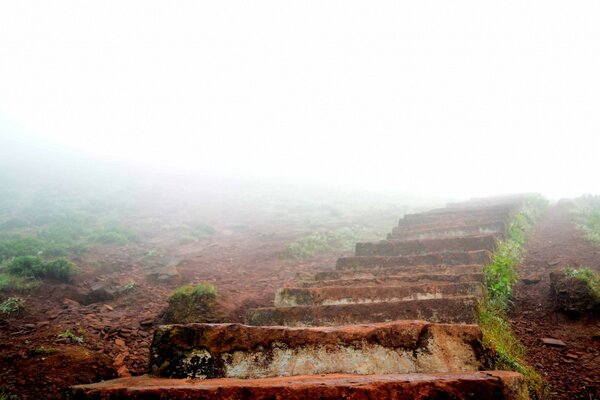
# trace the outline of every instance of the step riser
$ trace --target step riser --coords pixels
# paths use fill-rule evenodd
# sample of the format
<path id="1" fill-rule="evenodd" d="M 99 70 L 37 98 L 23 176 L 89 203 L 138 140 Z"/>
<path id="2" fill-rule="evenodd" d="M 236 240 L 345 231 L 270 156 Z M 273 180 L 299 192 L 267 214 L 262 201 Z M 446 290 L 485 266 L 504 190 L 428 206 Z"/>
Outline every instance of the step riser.
<path id="1" fill-rule="evenodd" d="M 391 276 L 387 277 L 367 276 L 368 275 L 352 278 L 302 282 L 299 286 L 304 288 L 317 287 L 342 286 L 388 285 L 412 285 L 416 283 L 455 283 L 478 282 L 484 282 L 484 277 L 483 273 L 472 273 L 474 274 L 451 275 L 431 274 L 409 275 L 399 277 Z"/>
<path id="2" fill-rule="evenodd" d="M 161 399 L 184 400 L 198 399 L 209 400 L 238 400 L 242 399 L 263 400 L 283 399 L 288 400 L 304 400 L 308 399 L 333 400 L 345 399 L 350 400 L 382 399 L 397 400 L 463 400 L 484 399 L 507 400 L 529 400 L 525 379 L 520 374 L 504 371 L 491 371 L 489 372 L 457 373 L 363 376 L 337 374 L 333 375 L 305 376 L 290 377 L 285 379 L 271 378 L 253 380 L 231 379 L 219 379 L 210 381 L 155 378 L 145 376 L 119 379 L 87 385 L 79 385 L 70 389 L 68 398 L 72 400 L 157 400 Z"/>
<path id="3" fill-rule="evenodd" d="M 429 324 L 423 321 L 405 321 L 396 323 L 358 327 L 318 328 L 254 327 L 241 325 L 201 324 L 165 326 L 158 328 L 151 349 L 149 373 L 163 377 L 199 379 L 214 378 L 259 378 L 315 374 L 347 373 L 356 374 L 392 374 L 422 372 L 470 371 L 479 369 L 483 366 L 480 329 L 474 325 L 441 325 Z M 447 348 L 453 349 L 452 357 L 447 357 Z"/>
<path id="4" fill-rule="evenodd" d="M 449 296 L 470 296 L 481 297 L 483 293 L 483 287 L 481 283 L 464 283 L 462 284 L 434 284 L 403 286 L 374 286 L 352 287 L 347 286 L 315 288 L 286 288 L 280 289 L 276 292 L 274 304 L 275 307 L 284 307 L 322 305 L 355 304 L 363 304 L 383 302 L 394 302 L 445 298 Z"/>
<path id="5" fill-rule="evenodd" d="M 412 320 L 416 319 L 439 323 L 477 323 L 478 319 L 476 309 L 477 299 L 468 297 L 459 299 L 452 298 L 364 304 L 285 307 L 274 307 L 249 310 L 246 316 L 246 323 L 253 326 L 268 325 L 301 326 L 330 326 L 384 322 L 407 319 Z"/>
<path id="6" fill-rule="evenodd" d="M 361 268 L 382 268 L 406 266 L 448 265 L 488 265 L 491 261 L 492 257 L 490 251 L 479 251 L 456 253 L 437 253 L 413 256 L 364 256 L 342 257 L 337 260 L 336 269 L 341 270 Z"/>
<path id="7" fill-rule="evenodd" d="M 477 237 L 460 238 L 440 239 L 417 241 L 388 240 L 377 242 L 356 243 L 356 256 L 394 256 L 417 255 L 439 252 L 463 252 L 481 250 L 495 251 L 498 242 L 494 236 L 475 236 Z"/>
<path id="8" fill-rule="evenodd" d="M 425 275 L 436 274 L 454 275 L 469 274 L 475 274 L 483 272 L 481 265 L 432 265 L 430 266 L 408 266 L 380 268 L 355 268 L 343 270 L 333 270 L 320 272 L 314 275 L 314 280 L 331 280 L 361 278 L 382 278 L 394 276 L 398 277 L 401 276 L 427 274 Z"/>
<path id="9" fill-rule="evenodd" d="M 435 239 L 450 238 L 474 236 L 487 235 L 496 235 L 500 238 L 504 238 L 506 233 L 506 229 L 504 224 L 490 224 L 488 225 L 480 225 L 467 227 L 451 228 L 447 228 L 436 230 L 430 230 L 425 232 L 413 233 L 399 233 L 395 227 L 390 235 L 390 239 L 409 240 L 422 240 Z"/>

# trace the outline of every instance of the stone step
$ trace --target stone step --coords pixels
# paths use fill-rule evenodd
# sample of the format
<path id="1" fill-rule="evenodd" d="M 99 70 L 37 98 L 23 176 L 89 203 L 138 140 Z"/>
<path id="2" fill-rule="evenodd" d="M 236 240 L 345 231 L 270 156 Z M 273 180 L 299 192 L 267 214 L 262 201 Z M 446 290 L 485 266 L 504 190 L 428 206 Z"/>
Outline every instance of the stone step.
<path id="1" fill-rule="evenodd" d="M 355 268 L 339 270 L 331 270 L 319 272 L 314 275 L 314 280 L 322 280 L 343 279 L 363 277 L 378 277 L 383 278 L 387 276 L 405 276 L 409 274 L 448 274 L 452 275 L 470 273 L 482 273 L 482 265 L 417 265 L 415 266 L 405 266 L 381 268 L 370 267 L 366 268 Z"/>
<path id="2" fill-rule="evenodd" d="M 503 203 L 499 204 L 483 205 L 468 204 L 465 203 L 461 204 L 457 204 L 452 207 L 436 208 L 418 213 L 404 215 L 409 218 L 414 218 L 420 215 L 448 215 L 450 216 L 458 214 L 468 215 L 501 212 L 511 213 L 518 208 L 518 204 L 514 203 Z"/>
<path id="3" fill-rule="evenodd" d="M 409 256 L 362 256 L 340 257 L 336 263 L 336 269 L 341 270 L 357 268 L 381 268 L 407 266 L 440 265 L 486 265 L 490 263 L 492 259 L 492 253 L 486 250 L 478 250 L 480 251 L 458 252 L 443 252 Z"/>
<path id="4" fill-rule="evenodd" d="M 484 276 L 483 271 L 476 273 L 453 274 L 437 273 L 411 274 L 388 275 L 390 276 L 369 275 L 366 273 L 353 276 L 336 279 L 315 280 L 299 282 L 297 286 L 306 288 L 313 287 L 344 286 L 361 286 L 384 285 L 392 285 L 396 286 L 416 284 L 439 283 L 484 282 Z"/>
<path id="5" fill-rule="evenodd" d="M 498 239 L 493 235 L 479 235 L 481 236 L 460 237 L 423 240 L 410 240 L 406 241 L 400 240 L 385 240 L 377 242 L 364 242 L 356 244 L 355 256 L 391 256 L 420 255 L 438 252 L 462 252 L 480 250 L 487 250 L 492 252 L 496 250 Z"/>
<path id="6" fill-rule="evenodd" d="M 493 220 L 505 220 L 510 219 L 511 213 L 505 212 L 488 212 L 484 213 L 456 213 L 443 215 L 433 214 L 417 214 L 404 217 L 398 220 L 397 227 L 407 227 L 440 223 L 455 222 L 453 223 L 477 222 Z"/>
<path id="7" fill-rule="evenodd" d="M 398 232 L 397 227 L 392 230 L 392 232 L 387 239 L 415 240 L 436 239 L 458 237 L 489 235 L 489 234 L 496 235 L 502 239 L 505 237 L 507 228 L 505 222 L 497 222 L 495 223 L 491 223 L 471 225 L 461 225 L 453 227 L 448 227 L 428 230 L 423 232 Z"/>
<path id="8" fill-rule="evenodd" d="M 173 379 L 144 376 L 116 379 L 98 383 L 74 386 L 69 391 L 69 400 L 155 400 L 162 399 L 185 400 L 195 399 L 212 400 L 237 400 L 241 399 L 264 400 L 282 399 L 289 400 L 303 400 L 310 399 L 333 400 L 345 399 L 354 400 L 379 399 L 402 400 L 463 400 L 484 399 L 507 400 L 529 400 L 526 383 L 522 375 L 508 371 L 481 371 L 479 372 L 463 372 L 427 374 L 418 373 L 414 374 L 357 375 L 348 374 L 306 375 L 282 378 L 241 379 L 228 378 L 205 380 Z"/>
<path id="9" fill-rule="evenodd" d="M 409 219 L 427 217 L 433 216 L 438 217 L 452 218 L 466 216 L 497 215 L 509 215 L 513 213 L 517 207 L 513 205 L 500 205 L 498 206 L 485 207 L 475 206 L 458 207 L 448 208 L 438 208 L 418 213 L 404 214 L 403 219 Z"/>
<path id="10" fill-rule="evenodd" d="M 238 324 L 207 324 L 165 325 L 157 329 L 150 351 L 150 363 L 148 371 L 153 375 L 162 377 L 199 379 L 229 377 L 242 378 L 255 378 L 312 374 L 345 373 L 357 374 L 468 371 L 482 369 L 483 363 L 480 328 L 476 325 L 438 324 L 418 320 L 414 321 L 394 321 L 389 323 L 330 327 L 294 328 L 283 326 L 250 326 Z M 452 349 L 452 355 L 448 356 L 448 349 Z"/>
<path id="11" fill-rule="evenodd" d="M 416 319 L 439 323 L 478 323 L 476 308 L 478 297 L 468 296 L 458 296 L 438 299 L 415 300 L 395 302 L 309 306 L 283 307 L 274 307 L 251 309 L 246 313 L 246 324 L 251 325 L 318 326 L 331 326 L 385 322 L 409 319 Z"/>
<path id="12" fill-rule="evenodd" d="M 467 282 L 463 283 L 427 284 L 395 286 L 384 285 L 362 286 L 341 286 L 310 288 L 281 288 L 275 294 L 274 307 L 284 307 L 320 305 L 351 304 L 404 301 L 425 299 L 444 298 L 450 296 L 462 296 L 466 295 L 482 297 L 484 290 L 482 283 L 478 282 Z"/>
<path id="13" fill-rule="evenodd" d="M 504 223 L 508 219 L 504 217 L 501 218 L 497 217 L 491 217 L 487 218 L 465 218 L 458 220 L 453 220 L 445 219 L 433 221 L 429 221 L 406 225 L 404 224 L 400 224 L 392 229 L 394 233 L 420 233 L 432 230 L 436 230 L 444 228 L 451 228 L 499 223 Z"/>

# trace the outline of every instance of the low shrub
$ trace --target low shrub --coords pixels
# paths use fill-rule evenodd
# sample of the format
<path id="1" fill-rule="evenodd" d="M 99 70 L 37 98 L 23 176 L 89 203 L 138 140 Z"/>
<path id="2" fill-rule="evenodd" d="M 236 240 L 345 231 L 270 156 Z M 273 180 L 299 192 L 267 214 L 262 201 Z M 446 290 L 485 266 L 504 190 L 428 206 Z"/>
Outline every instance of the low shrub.
<path id="1" fill-rule="evenodd" d="M 33 256 L 22 256 L 15 258 L 8 263 L 5 269 L 9 273 L 16 276 L 43 279 L 49 279 L 61 281 L 68 281 L 77 273 L 77 269 L 73 263 L 63 258 L 50 261 L 44 261 L 41 257 Z"/>
<path id="2" fill-rule="evenodd" d="M 178 323 L 182 324 L 196 322 L 213 322 L 216 318 L 216 302 L 217 292 L 215 287 L 208 283 L 202 283 L 195 285 L 188 284 L 177 288 L 168 299 L 168 306 L 162 318 L 164 323 Z"/>
<path id="3" fill-rule="evenodd" d="M 18 297 L 11 297 L 0 303 L 0 314 L 8 315 L 13 316 L 22 314 L 25 309 L 25 302 L 22 298 Z"/>

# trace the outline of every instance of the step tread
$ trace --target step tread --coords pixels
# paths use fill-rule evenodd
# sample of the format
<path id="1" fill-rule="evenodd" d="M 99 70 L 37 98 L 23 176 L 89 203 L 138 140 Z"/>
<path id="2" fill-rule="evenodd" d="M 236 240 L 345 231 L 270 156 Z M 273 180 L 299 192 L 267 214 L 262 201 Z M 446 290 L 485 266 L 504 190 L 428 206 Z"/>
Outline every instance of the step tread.
<path id="1" fill-rule="evenodd" d="M 267 307 L 247 310 L 246 323 L 252 325 L 318 326 L 329 326 L 383 322 L 406 319 L 420 319 L 440 323 L 477 323 L 478 319 L 476 307 L 478 300 L 477 296 L 449 296 L 442 299 L 431 299 L 370 303 L 282 307 Z"/>
<path id="2" fill-rule="evenodd" d="M 474 273 L 462 273 L 458 274 L 442 273 L 432 273 L 393 275 L 374 275 L 370 276 L 365 273 L 358 273 L 353 277 L 346 277 L 338 279 L 332 279 L 318 280 L 299 282 L 297 286 L 306 287 L 346 286 L 352 286 L 357 285 L 361 286 L 368 285 L 388 285 L 392 283 L 396 285 L 410 285 L 418 283 L 458 282 L 467 282 L 476 281 L 483 282 L 484 276 L 483 272 L 478 272 Z"/>
<path id="3" fill-rule="evenodd" d="M 391 256 L 395 256 L 418 255 L 444 251 L 449 252 L 456 252 L 480 250 L 485 250 L 494 251 L 497 246 L 497 239 L 495 235 L 478 235 L 474 236 L 432 239 L 412 240 L 391 239 L 373 242 L 360 242 L 356 244 L 356 256 L 368 256 L 372 255 Z"/>
<path id="4" fill-rule="evenodd" d="M 91 399 L 151 399 L 162 398 L 179 399 L 202 398 L 207 400 L 251 398 L 257 400 L 280 398 L 295 400 L 314 398 L 329 400 L 344 398 L 356 400 L 370 398 L 407 399 L 422 400 L 458 399 L 491 398 L 509 400 L 524 400 L 528 398 L 525 382 L 521 374 L 507 371 L 479 371 L 458 373 L 365 375 L 340 374 L 318 375 L 305 375 L 280 378 L 242 379 L 230 378 L 198 380 L 158 378 L 145 375 L 136 377 L 122 378 L 91 384 L 78 385 L 71 388 L 70 393 L 72 400 Z"/>
<path id="5" fill-rule="evenodd" d="M 338 257 L 336 264 L 336 270 L 344 269 L 374 267 L 380 267 L 384 268 L 398 266 L 442 265 L 449 265 L 486 264 L 490 262 L 492 254 L 489 250 L 474 250 L 476 251 L 458 252 L 440 252 L 418 255 L 396 256 L 358 256 Z"/>
<path id="6" fill-rule="evenodd" d="M 302 305 L 322 305 L 368 303 L 376 302 L 403 301 L 433 298 L 446 298 L 450 296 L 465 295 L 482 296 L 484 291 L 482 282 L 471 281 L 473 282 L 447 283 L 424 283 L 408 285 L 401 285 L 385 284 L 381 285 L 333 286 L 325 286 L 309 288 L 292 287 L 279 289 L 276 293 L 274 303 L 275 307 L 286 307 Z"/>

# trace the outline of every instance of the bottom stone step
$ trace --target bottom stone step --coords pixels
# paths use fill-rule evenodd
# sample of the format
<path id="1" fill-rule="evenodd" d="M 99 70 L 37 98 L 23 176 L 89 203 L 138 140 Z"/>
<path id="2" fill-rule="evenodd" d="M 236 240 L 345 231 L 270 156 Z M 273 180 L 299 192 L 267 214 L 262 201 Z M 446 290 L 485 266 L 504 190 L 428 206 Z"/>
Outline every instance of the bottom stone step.
<path id="1" fill-rule="evenodd" d="M 401 320 L 423 320 L 439 323 L 465 323 L 469 324 L 478 323 L 477 306 L 478 298 L 471 296 L 459 296 L 437 299 L 415 300 L 392 302 L 353 304 L 343 304 L 314 306 L 274 307 L 251 309 L 246 313 L 246 324 L 256 326 L 330 326 L 373 323 Z"/>
<path id="2" fill-rule="evenodd" d="M 484 361 L 482 357 L 481 332 L 477 325 L 455 324 L 433 324 L 423 321 L 396 321 L 388 323 L 331 327 L 312 327 L 294 328 L 279 326 L 251 326 L 236 324 L 197 324 L 161 326 L 156 330 L 150 353 L 150 363 L 148 371 L 155 376 L 174 378 L 259 378 L 314 374 L 348 373 L 355 374 L 387 374 L 473 371 L 483 369 Z"/>
<path id="3" fill-rule="evenodd" d="M 167 379 L 144 376 L 111 380 L 94 384 L 74 386 L 69 393 L 71 400 L 147 400 L 170 399 L 239 400 L 243 399 L 264 400 L 282 399 L 289 400 L 312 399 L 335 400 L 339 399 L 360 400 L 372 399 L 413 400 L 436 400 L 449 399 L 464 400 L 483 399 L 506 400 L 525 400 L 529 399 L 526 385 L 523 376 L 517 373 L 505 371 L 484 371 L 469 373 L 410 374 L 396 375 L 366 375 L 362 376 L 342 374 L 324 375 L 310 375 L 280 378 L 270 378 L 246 380 L 229 378 L 209 380 Z"/>

